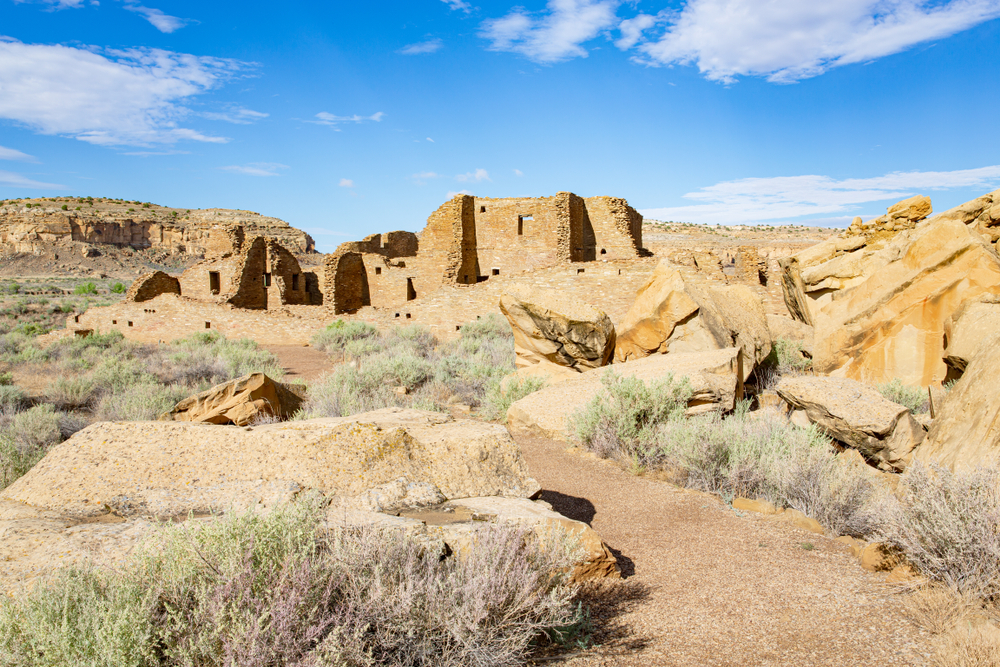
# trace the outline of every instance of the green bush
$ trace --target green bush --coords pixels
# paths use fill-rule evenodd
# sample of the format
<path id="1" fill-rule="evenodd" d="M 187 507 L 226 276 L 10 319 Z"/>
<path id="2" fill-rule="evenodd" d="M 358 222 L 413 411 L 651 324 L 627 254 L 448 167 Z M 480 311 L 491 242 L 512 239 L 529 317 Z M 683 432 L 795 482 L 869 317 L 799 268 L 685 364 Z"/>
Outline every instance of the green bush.
<path id="1" fill-rule="evenodd" d="M 924 389 L 906 385 L 898 378 L 894 378 L 891 382 L 879 384 L 877 388 L 884 398 L 907 408 L 914 414 L 929 412 L 929 399 L 928 392 Z"/>
<path id="2" fill-rule="evenodd" d="M 8 372 L 0 372 L 0 386 L 8 386 L 13 384 L 13 377 L 12 373 Z"/>
<path id="3" fill-rule="evenodd" d="M 512 403 L 544 387 L 546 383 L 544 379 L 536 377 L 521 378 L 515 376 L 505 384 L 499 379 L 495 379 L 488 388 L 483 401 L 483 408 L 480 415 L 483 419 L 505 423 L 507 419 L 507 413 Z"/>
<path id="4" fill-rule="evenodd" d="M 163 527 L 152 543 L 115 570 L 67 569 L 33 587 L 27 595 L 0 600 L 0 663 L 29 667 L 68 665 L 164 666 L 169 665 L 340 665 L 346 667 L 445 667 L 522 664 L 545 632 L 580 624 L 581 612 L 573 603 L 574 588 L 566 583 L 566 572 L 577 551 L 560 535 L 540 541 L 531 530 L 484 526 L 467 556 L 444 558 L 413 536 L 369 527 L 323 532 L 320 504 L 304 502 L 267 513 L 230 514 L 207 523 Z"/>
<path id="5" fill-rule="evenodd" d="M 802 345 L 799 341 L 781 338 L 774 339 L 772 350 L 772 356 L 780 373 L 789 373 L 802 372 L 812 367 L 812 360 L 805 356 Z"/>
<path id="6" fill-rule="evenodd" d="M 139 382 L 106 394 L 101 398 L 95 411 L 96 416 L 103 421 L 148 421 L 155 420 L 162 414 L 171 410 L 178 402 L 192 393 L 186 386 L 166 386 L 156 383 Z"/>
<path id="7" fill-rule="evenodd" d="M 5 488 L 29 471 L 44 455 L 46 450 L 42 448 L 25 448 L 18 446 L 13 436 L 0 430 L 0 490 Z M 4 638 L 0 634 L 0 645 Z"/>
<path id="8" fill-rule="evenodd" d="M 54 381 L 46 388 L 45 395 L 46 400 L 60 409 L 75 409 L 87 406 L 93 399 L 96 387 L 94 381 L 83 377 L 75 376 L 73 377 L 61 377 Z"/>
<path id="9" fill-rule="evenodd" d="M 116 282 L 109 287 L 110 292 L 116 294 L 124 294 L 127 290 L 127 286 L 120 282 Z"/>
<path id="10" fill-rule="evenodd" d="M 636 378 L 620 376 L 612 370 L 606 370 L 601 379 L 603 389 L 585 406 L 569 417 L 570 426 L 585 446 L 602 457 L 619 457 L 629 459 L 643 459 L 657 428 L 662 424 L 682 417 L 692 392 L 686 377 L 676 380 L 671 373 L 661 380 L 648 383 Z"/>
<path id="11" fill-rule="evenodd" d="M 314 334 L 310 342 L 313 347 L 332 354 L 342 353 L 347 342 L 376 337 L 378 333 L 377 328 L 365 322 L 336 320 L 325 328 Z"/>
<path id="12" fill-rule="evenodd" d="M 15 385 L 0 384 L 0 410 L 17 410 L 26 400 L 26 395 L 21 388 Z"/>
<path id="13" fill-rule="evenodd" d="M 94 295 L 98 294 L 96 286 L 93 282 L 88 282 L 86 283 L 75 285 L 74 292 L 75 295 Z"/>

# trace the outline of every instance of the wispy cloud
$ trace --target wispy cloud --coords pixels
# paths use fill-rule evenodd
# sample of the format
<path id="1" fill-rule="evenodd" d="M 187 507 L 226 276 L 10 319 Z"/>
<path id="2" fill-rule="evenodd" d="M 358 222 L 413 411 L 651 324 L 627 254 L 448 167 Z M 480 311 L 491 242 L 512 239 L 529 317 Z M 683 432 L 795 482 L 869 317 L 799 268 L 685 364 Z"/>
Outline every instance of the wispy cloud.
<path id="1" fill-rule="evenodd" d="M 206 112 L 201 114 L 204 118 L 236 124 L 246 125 L 262 119 L 267 118 L 269 114 L 239 107 L 235 107 L 223 112 Z"/>
<path id="2" fill-rule="evenodd" d="M 425 185 L 427 181 L 441 177 L 441 175 L 430 171 L 413 174 L 407 178 L 411 180 L 417 185 Z"/>
<path id="3" fill-rule="evenodd" d="M 433 53 L 441 49 L 443 45 L 442 39 L 434 38 L 424 41 L 408 45 L 398 50 L 398 53 L 405 55 L 416 55 Z"/>
<path id="4" fill-rule="evenodd" d="M 818 2 L 814 0 L 689 0 L 679 12 L 654 16 L 642 15 L 622 23 L 618 47 L 626 49 L 637 45 L 640 61 L 653 65 L 694 64 L 710 80 L 733 82 L 739 76 L 763 76 L 773 82 L 787 83 L 818 75 L 833 67 L 870 61 L 906 50 L 914 45 L 950 36 L 1000 16 L 1000 0 L 839 0 L 835 2 Z M 647 41 L 641 35 L 656 23 L 668 24 L 660 37 Z"/>
<path id="5" fill-rule="evenodd" d="M 80 8 L 85 4 L 85 0 L 13 0 L 15 4 L 24 4 L 35 3 L 47 5 L 54 9 Z"/>
<path id="6" fill-rule="evenodd" d="M 472 8 L 470 4 L 464 0 L 441 0 L 450 6 L 449 7 L 453 10 L 459 10 L 469 14 Z"/>
<path id="7" fill-rule="evenodd" d="M 662 220 L 674 220 L 718 224 L 737 224 L 774 221 L 804 216 L 854 212 L 860 205 L 872 202 L 901 199 L 929 191 L 971 187 L 993 188 L 1000 185 L 1000 165 L 972 169 L 943 172 L 896 172 L 874 178 L 837 180 L 826 176 L 812 175 L 766 178 L 750 178 L 723 182 L 687 194 L 683 197 L 700 203 L 686 206 L 645 209 L 643 215 Z"/>
<path id="8" fill-rule="evenodd" d="M 266 177 L 279 175 L 279 170 L 289 169 L 289 166 L 278 163 L 256 162 L 245 165 L 219 167 L 221 170 L 237 173 L 254 176 Z"/>
<path id="9" fill-rule="evenodd" d="M 65 189 L 64 185 L 48 183 L 33 180 L 19 174 L 12 172 L 0 170 L 0 185 L 36 189 Z"/>
<path id="10" fill-rule="evenodd" d="M 185 140 L 220 143 L 229 141 L 222 137 L 207 135 L 190 128 L 180 127 L 179 122 L 190 113 L 184 104 L 187 99 L 217 87 L 250 64 L 232 60 L 197 56 L 155 49 L 134 49 L 123 51 L 78 48 L 58 45 L 25 44 L 15 40 L 0 38 L 0 118 L 15 121 L 42 134 L 70 136 L 90 143 L 108 145 L 144 145 Z"/>
<path id="11" fill-rule="evenodd" d="M 576 57 L 586 57 L 589 52 L 581 45 L 618 24 L 616 12 L 621 0 L 548 0 L 546 12 L 530 13 L 518 6 L 504 17 L 485 21 L 481 27 L 479 35 L 490 41 L 490 50 L 520 53 L 533 61 L 544 64 L 556 63 Z"/>
<path id="12" fill-rule="evenodd" d="M 514 169 L 513 171 L 515 175 L 519 177 L 523 176 L 523 172 L 519 169 Z"/>
<path id="13" fill-rule="evenodd" d="M 335 127 L 342 124 L 347 123 L 380 122 L 385 115 L 385 112 L 377 112 L 369 116 L 354 115 L 350 116 L 339 116 L 326 112 L 321 112 L 316 114 L 316 120 L 308 122 Z"/>
<path id="14" fill-rule="evenodd" d="M 158 9 L 132 4 L 126 4 L 125 9 L 139 14 L 142 16 L 159 31 L 165 33 L 171 33 L 194 21 L 190 19 L 185 19 L 169 15 Z"/>
<path id="15" fill-rule="evenodd" d="M 339 187 L 349 188 L 353 188 L 355 184 L 352 179 L 341 178 L 339 182 Z"/>
<path id="16" fill-rule="evenodd" d="M 433 139 L 427 136 L 426 141 L 431 143 L 435 143 Z"/>
<path id="17" fill-rule="evenodd" d="M 474 195 L 470 190 L 463 190 L 457 191 L 448 191 L 446 198 L 449 199 L 457 195 Z"/>
<path id="18" fill-rule="evenodd" d="M 485 169 L 478 168 L 474 172 L 470 172 L 465 174 L 460 174 L 455 176 L 455 180 L 462 182 L 469 182 L 474 181 L 478 182 L 491 180 L 488 173 Z"/>
<path id="19" fill-rule="evenodd" d="M 36 158 L 18 150 L 0 146 L 0 160 L 13 161 L 37 162 Z"/>

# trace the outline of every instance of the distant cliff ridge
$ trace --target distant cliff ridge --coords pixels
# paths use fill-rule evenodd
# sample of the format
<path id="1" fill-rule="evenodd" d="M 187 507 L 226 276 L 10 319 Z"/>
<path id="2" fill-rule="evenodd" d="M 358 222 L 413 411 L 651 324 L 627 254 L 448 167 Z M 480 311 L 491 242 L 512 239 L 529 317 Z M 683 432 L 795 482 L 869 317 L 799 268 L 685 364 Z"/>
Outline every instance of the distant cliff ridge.
<path id="1" fill-rule="evenodd" d="M 40 254 L 50 251 L 53 245 L 65 245 L 71 242 L 162 249 L 178 254 L 203 255 L 210 253 L 214 245 L 225 238 L 223 230 L 230 225 L 242 225 L 249 235 L 265 235 L 277 238 L 282 245 L 297 253 L 315 252 L 315 243 L 309 235 L 279 219 L 244 210 L 216 209 L 195 210 L 165 207 L 134 201 L 93 198 L 59 198 L 0 200 L 0 252 Z"/>

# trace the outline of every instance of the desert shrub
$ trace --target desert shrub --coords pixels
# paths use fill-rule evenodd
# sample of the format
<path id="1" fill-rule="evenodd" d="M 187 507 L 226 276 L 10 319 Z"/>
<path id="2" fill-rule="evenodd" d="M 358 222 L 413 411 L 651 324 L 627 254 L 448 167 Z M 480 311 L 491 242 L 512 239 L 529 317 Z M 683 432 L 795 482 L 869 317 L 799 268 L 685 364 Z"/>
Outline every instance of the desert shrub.
<path id="1" fill-rule="evenodd" d="M 365 322 L 336 320 L 313 336 L 310 342 L 312 346 L 332 354 L 343 352 L 345 346 L 348 342 L 378 336 L 377 328 Z"/>
<path id="2" fill-rule="evenodd" d="M 564 574 L 575 553 L 563 538 L 541 543 L 532 532 L 499 526 L 483 528 L 467 558 L 442 558 L 416 539 L 398 531 L 385 532 L 369 527 L 325 533 L 321 528 L 322 510 L 318 503 L 304 502 L 265 514 L 234 514 L 198 525 L 164 526 L 147 546 L 116 571 L 69 568 L 36 585 L 27 595 L 0 600 L 0 662 L 28 667 L 72 664 L 141 665 L 322 665 L 411 667 L 520 664 L 545 631 L 570 625 L 580 619 Z"/>
<path id="3" fill-rule="evenodd" d="M 96 286 L 93 282 L 89 282 L 76 285 L 73 292 L 76 295 L 96 295 L 98 292 Z"/>
<path id="4" fill-rule="evenodd" d="M 52 405 L 42 404 L 18 413 L 14 416 L 10 428 L 10 432 L 16 444 L 23 450 L 43 449 L 62 441 L 62 432 L 60 428 L 60 414 Z"/>
<path id="5" fill-rule="evenodd" d="M 76 377 L 60 377 L 49 385 L 45 391 L 45 399 L 60 409 L 73 409 L 87 406 L 94 396 L 96 387 L 92 380 L 78 376 Z"/>
<path id="6" fill-rule="evenodd" d="M 923 388 L 907 386 L 898 378 L 894 378 L 891 382 L 879 384 L 877 388 L 880 394 L 888 400 L 908 408 L 914 414 L 923 413 L 929 411 L 929 399 L 928 392 Z"/>
<path id="7" fill-rule="evenodd" d="M 498 378 L 490 384 L 483 401 L 483 408 L 480 415 L 483 419 L 506 423 L 506 416 L 511 404 L 540 389 L 545 386 L 544 378 L 530 377 L 526 378 L 514 377 L 504 385 Z"/>
<path id="8" fill-rule="evenodd" d="M 8 372 L 0 372 L 0 386 L 8 386 L 13 384 L 13 377 L 12 373 Z"/>
<path id="9" fill-rule="evenodd" d="M 116 282 L 109 287 L 110 292 L 116 294 L 124 294 L 127 290 L 127 286 L 120 282 Z"/>
<path id="10" fill-rule="evenodd" d="M 165 386 L 157 383 L 139 382 L 118 389 L 102 396 L 95 411 L 97 418 L 106 421 L 138 421 L 155 420 L 162 414 L 172 409 L 178 402 L 192 393 L 187 386 Z"/>
<path id="11" fill-rule="evenodd" d="M 16 329 L 8 333 L 0 335 L 0 361 L 13 365 L 43 362 L 48 359 L 48 354 L 44 351 L 37 347 L 32 337 L 22 330 Z"/>
<path id="12" fill-rule="evenodd" d="M 15 385 L 0 385 L 0 410 L 17 410 L 26 400 L 27 396 L 21 388 Z"/>
<path id="13" fill-rule="evenodd" d="M 942 582 L 960 593 L 1000 603 L 1000 472 L 995 468 L 978 468 L 970 471 L 954 472 L 942 467 L 914 461 L 901 477 L 897 493 L 886 501 L 882 510 L 887 519 L 879 537 L 883 542 L 898 549 L 924 574 L 934 581 Z"/>
<path id="14" fill-rule="evenodd" d="M 778 338 L 773 341 L 772 352 L 772 356 L 776 366 L 780 373 L 792 373 L 805 371 L 812 366 L 812 360 L 805 356 L 802 345 L 799 341 L 781 338 Z"/>
<path id="15" fill-rule="evenodd" d="M 609 369 L 601 378 L 603 389 L 585 406 L 569 417 L 571 427 L 586 447 L 603 457 L 644 458 L 653 434 L 661 424 L 681 418 L 691 394 L 690 386 L 686 378 L 675 379 L 671 374 L 660 380 L 647 383 L 639 379 L 620 376 Z"/>
<path id="16" fill-rule="evenodd" d="M 346 416 L 397 405 L 404 405 L 405 397 L 395 393 L 392 387 L 383 383 L 372 382 L 372 377 L 361 373 L 355 366 L 343 364 L 336 367 L 332 372 L 317 380 L 311 385 L 306 403 L 298 416 L 304 418 L 333 417 Z"/>
<path id="17" fill-rule="evenodd" d="M 19 446 L 12 435 L 0 430 L 0 489 L 5 488 L 29 471 L 45 454 L 46 448 L 27 448 Z M 0 636 L 0 642 L 2 642 L 2 636 Z"/>
<path id="18" fill-rule="evenodd" d="M 274 354 L 260 348 L 252 339 L 228 339 L 216 333 L 194 334 L 171 345 L 174 362 L 183 365 L 185 353 L 192 356 L 194 366 L 203 364 L 206 355 L 217 357 L 224 374 L 217 380 L 225 381 L 256 372 L 263 372 L 273 379 L 281 380 L 286 374 Z"/>

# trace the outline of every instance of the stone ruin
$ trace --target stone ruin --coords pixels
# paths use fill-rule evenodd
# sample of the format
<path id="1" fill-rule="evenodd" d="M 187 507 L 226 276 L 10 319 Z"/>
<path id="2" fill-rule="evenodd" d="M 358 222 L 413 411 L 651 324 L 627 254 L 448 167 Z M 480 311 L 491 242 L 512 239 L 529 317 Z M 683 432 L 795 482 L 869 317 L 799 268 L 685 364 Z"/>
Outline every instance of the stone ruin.
<path id="1" fill-rule="evenodd" d="M 371 235 L 362 240 L 344 243 L 326 258 L 321 272 L 303 272 L 294 256 L 273 237 L 259 236 L 247 238 L 243 227 L 232 225 L 219 234 L 210 254 L 174 280 L 160 272 L 143 275 L 128 293 L 128 301 L 146 301 L 167 292 L 198 301 L 229 304 L 238 308 L 259 310 L 292 305 L 331 305 L 337 314 L 355 312 L 365 306 L 391 308 L 432 292 L 446 284 L 474 285 L 490 278 L 572 262 L 637 258 L 640 252 L 642 216 L 620 198 L 604 197 L 583 198 L 571 193 L 559 193 L 553 197 L 490 199 L 458 194 L 432 214 L 420 235 L 403 231 Z"/>

